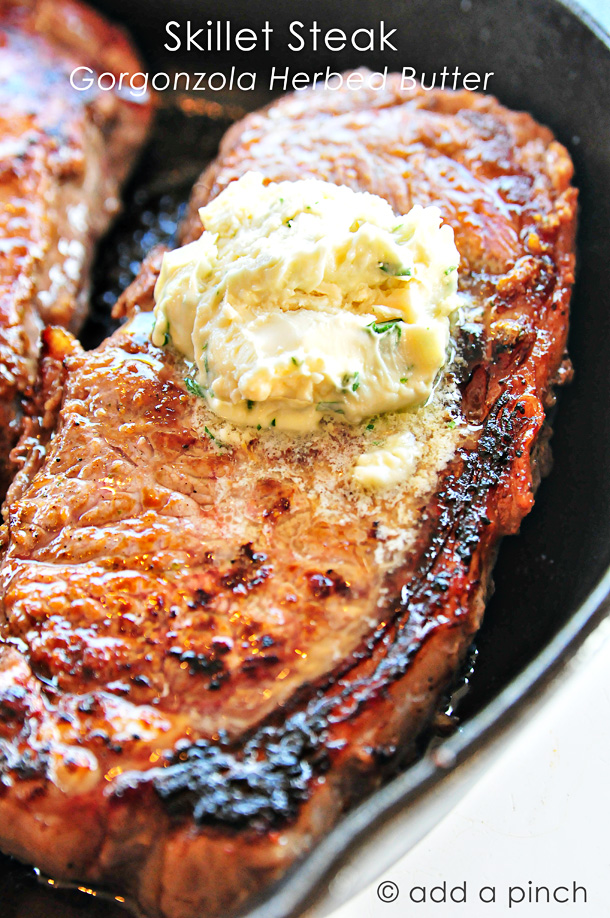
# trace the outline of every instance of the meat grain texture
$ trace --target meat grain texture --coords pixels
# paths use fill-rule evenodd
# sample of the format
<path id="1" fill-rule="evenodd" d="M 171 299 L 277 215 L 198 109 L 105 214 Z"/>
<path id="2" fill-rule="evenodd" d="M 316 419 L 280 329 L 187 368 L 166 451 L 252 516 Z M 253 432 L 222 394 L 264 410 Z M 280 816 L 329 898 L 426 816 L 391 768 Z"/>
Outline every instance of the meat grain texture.
<path id="1" fill-rule="evenodd" d="M 576 197 L 568 153 L 528 115 L 511 113 L 490 98 L 468 93 L 402 93 L 392 79 L 385 92 L 304 92 L 287 97 L 233 127 L 196 190 L 184 238 L 197 236 L 196 208 L 250 167 L 274 179 L 321 178 L 382 195 L 401 213 L 415 203 L 439 205 L 457 235 L 462 295 L 474 317 L 456 338 L 457 357 L 450 374 L 457 400 L 439 404 L 430 449 L 438 458 L 400 491 L 367 496 L 354 490 L 345 471 L 371 435 L 367 428 L 325 423 L 322 433 L 294 439 L 270 429 L 244 436 L 220 424 L 184 386 L 184 368 L 175 352 L 151 346 L 149 316 L 144 312 L 91 353 L 84 353 L 65 331 L 46 332 L 41 383 L 30 407 L 30 427 L 20 445 L 24 466 L 9 494 L 6 545 L 1 571 L 4 622 L 0 661 L 0 820 L 3 848 L 58 878 L 79 880 L 130 897 L 149 915 L 182 918 L 230 915 L 272 885 L 328 831 L 345 809 L 416 752 L 417 743 L 480 624 L 499 538 L 516 530 L 533 502 L 540 437 L 553 386 L 563 378 L 573 257 Z M 122 302 L 126 312 L 150 304 L 146 276 Z"/>
<path id="2" fill-rule="evenodd" d="M 151 114 L 150 99 L 136 104 L 113 92 L 80 92 L 71 87 L 68 76 L 75 67 L 87 66 L 97 73 L 140 70 L 141 65 L 125 35 L 88 9 L 70 0 L 0 0 L 0 491 L 3 495 L 16 467 L 8 458 L 19 434 L 22 397 L 35 379 L 42 327 L 54 323 L 78 332 L 86 313 L 90 267 L 94 245 L 118 210 L 120 187 L 144 141 Z"/>

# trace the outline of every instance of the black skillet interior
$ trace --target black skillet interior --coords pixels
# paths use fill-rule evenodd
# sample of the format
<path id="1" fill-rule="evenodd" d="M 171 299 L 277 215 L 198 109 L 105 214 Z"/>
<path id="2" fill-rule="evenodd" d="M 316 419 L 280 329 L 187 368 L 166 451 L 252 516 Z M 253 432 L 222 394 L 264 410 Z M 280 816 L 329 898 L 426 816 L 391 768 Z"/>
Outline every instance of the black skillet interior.
<path id="1" fill-rule="evenodd" d="M 525 520 L 519 536 L 504 541 L 495 571 L 496 590 L 477 641 L 478 659 L 459 710 L 464 749 L 476 748 L 495 698 L 495 715 L 502 720 L 508 707 L 496 698 L 508 685 L 517 685 L 522 696 L 573 648 L 594 610 L 581 605 L 610 564 L 610 420 L 605 373 L 610 364 L 610 291 L 610 44 L 579 12 L 556 0 L 408 0 L 382 6 L 375 0 L 347 0 L 331 8 L 322 0 L 253 5 L 242 0 L 210 0 L 204 8 L 195 0 L 129 0 L 98 0 L 97 6 L 129 27 L 147 58 L 151 72 L 177 68 L 191 72 L 225 70 L 230 66 L 258 72 L 258 92 L 219 97 L 209 91 L 199 94 L 190 114 L 169 106 L 159 117 L 155 139 L 128 191 L 128 211 L 101 250 L 96 271 L 95 319 L 86 327 L 85 342 L 92 346 L 108 328 L 107 310 L 118 290 L 130 279 L 139 256 L 156 241 L 170 238 L 194 177 L 214 152 L 231 114 L 263 104 L 270 65 L 308 72 L 365 65 L 373 69 L 412 67 L 426 74 L 459 67 L 462 72 L 493 72 L 488 88 L 511 108 L 524 109 L 551 127 L 573 156 L 580 193 L 579 266 L 569 349 L 576 369 L 575 381 L 561 396 L 553 441 L 555 469 L 539 490 L 534 512 Z M 5 858 L 0 861 L 0 910 L 4 918 L 83 915 L 93 918 L 115 915 L 115 906 L 71 893 L 56 893 L 36 885 L 31 873 Z M 234 26 L 260 28 L 267 19 L 273 28 L 273 54 L 190 53 L 182 56 L 162 52 L 168 19 L 202 25 L 208 20 L 230 19 Z M 399 50 L 381 53 L 287 51 L 289 21 L 345 29 L 375 26 L 383 18 Z M 324 870 L 303 864 L 278 906 L 278 914 L 292 912 L 298 896 L 312 891 Z M 337 856 L 353 842 L 357 831 L 347 823 L 334 832 L 333 850 Z M 399 775 L 392 802 L 411 799 L 419 785 Z M 373 822 L 385 808 L 387 797 L 371 798 L 362 805 Z M 557 654 L 540 659 L 539 654 L 562 632 Z"/>

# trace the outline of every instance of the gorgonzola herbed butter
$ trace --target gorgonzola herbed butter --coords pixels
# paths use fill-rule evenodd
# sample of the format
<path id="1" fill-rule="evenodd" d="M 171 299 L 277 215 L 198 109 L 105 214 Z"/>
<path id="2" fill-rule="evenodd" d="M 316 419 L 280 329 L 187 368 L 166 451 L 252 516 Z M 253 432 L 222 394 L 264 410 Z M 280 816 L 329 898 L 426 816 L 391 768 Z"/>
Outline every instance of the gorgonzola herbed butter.
<path id="1" fill-rule="evenodd" d="M 438 208 L 416 206 L 406 215 L 396 216 L 387 202 L 377 196 L 316 180 L 269 183 L 252 171 L 230 185 L 199 213 L 205 230 L 198 240 L 165 255 L 155 290 L 154 345 L 171 342 L 194 366 L 189 388 L 204 397 L 212 412 L 236 424 L 307 432 L 315 429 L 324 415 L 354 424 L 381 413 L 421 405 L 428 399 L 447 355 L 450 313 L 455 309 L 459 257 L 451 228 L 443 223 Z"/>

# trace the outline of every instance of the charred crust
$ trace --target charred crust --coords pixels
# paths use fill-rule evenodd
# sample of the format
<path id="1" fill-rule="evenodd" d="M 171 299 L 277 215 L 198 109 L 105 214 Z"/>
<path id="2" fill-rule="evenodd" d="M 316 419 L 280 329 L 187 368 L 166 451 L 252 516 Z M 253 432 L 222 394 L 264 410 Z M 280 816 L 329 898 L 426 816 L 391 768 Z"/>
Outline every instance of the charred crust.
<path id="1" fill-rule="evenodd" d="M 263 670 L 276 666 L 281 663 L 280 649 L 280 643 L 270 635 L 258 635 L 252 634 L 248 641 L 241 646 L 252 649 L 254 653 L 244 659 L 240 667 L 240 671 L 249 678 L 254 678 Z M 276 648 L 272 652 L 271 648 Z"/>
<path id="2" fill-rule="evenodd" d="M 100 712 L 101 708 L 99 700 L 92 694 L 87 694 L 78 703 L 77 708 L 80 713 L 87 714 L 94 714 Z"/>
<path id="3" fill-rule="evenodd" d="M 28 693 L 24 687 L 19 685 L 14 685 L 7 688 L 0 697 L 0 719 L 3 725 L 11 722 L 17 724 L 23 724 L 29 712 Z"/>
<path id="4" fill-rule="evenodd" d="M 470 452 L 464 450 L 445 477 L 443 487 L 437 492 L 413 571 L 399 571 L 391 588 L 396 598 L 387 619 L 339 669 L 292 700 L 292 714 L 274 714 L 243 741 L 232 743 L 226 738 L 178 744 L 164 766 L 145 773 L 128 772 L 118 778 L 113 791 L 117 795 L 151 786 L 175 819 L 192 818 L 200 825 L 261 831 L 280 827 L 296 818 L 300 804 L 310 796 L 313 781 L 327 770 L 339 750 L 331 734 L 338 724 L 352 721 L 362 709 L 386 694 L 390 686 L 405 675 L 417 651 L 437 628 L 452 627 L 446 612 L 452 607 L 454 619 L 468 612 L 468 598 L 454 585 L 469 575 L 471 590 L 481 582 L 477 571 L 471 571 L 474 548 L 482 543 L 492 551 L 498 534 L 497 527 L 490 524 L 488 509 L 490 494 L 502 483 L 524 429 L 531 425 L 523 400 L 508 387 L 489 411 L 477 449 Z M 335 571 L 309 573 L 310 589 L 323 597 L 350 589 Z M 267 558 L 246 545 L 235 563 L 257 569 Z M 392 750 L 370 750 L 379 761 L 393 758 Z M 263 661 L 251 656 L 243 665 L 254 673 Z M 272 646 L 264 635 L 259 644 Z"/>
<path id="5" fill-rule="evenodd" d="M 14 754 L 0 744 L 0 794 L 2 787 L 7 788 L 12 784 L 12 776 L 23 781 L 27 781 L 38 778 L 43 778 L 48 774 L 50 766 L 50 757 L 48 749 L 36 750 L 28 746 L 20 753 Z"/>
<path id="6" fill-rule="evenodd" d="M 207 607 L 211 602 L 213 598 L 212 594 L 201 588 L 195 589 L 195 591 L 191 599 L 187 603 L 188 609 L 194 610 Z"/>
<path id="7" fill-rule="evenodd" d="M 200 674 L 214 676 L 218 676 L 224 669 L 224 664 L 222 660 L 217 657 L 215 653 L 199 653 L 193 650 L 184 650 L 181 648 L 170 648 L 168 652 L 169 655 L 177 658 L 180 663 L 185 663 L 191 675 Z"/>
<path id="8" fill-rule="evenodd" d="M 463 379 L 467 377 L 475 365 L 480 364 L 485 355 L 485 330 L 483 324 L 471 322 L 465 322 L 458 328 L 456 336 L 456 346 L 459 357 L 458 367 L 460 371 L 460 377 Z"/>
<path id="9" fill-rule="evenodd" d="M 309 586 L 310 591 L 316 599 L 325 599 L 334 594 L 348 594 L 350 589 L 349 585 L 340 574 L 330 569 L 324 573 L 316 572 L 310 572 L 305 575 Z"/>
<path id="10" fill-rule="evenodd" d="M 223 587 L 230 590 L 237 595 L 245 595 L 263 583 L 271 574 L 272 570 L 271 566 L 264 563 L 267 559 L 266 554 L 254 550 L 251 542 L 241 547 L 239 557 L 231 561 L 232 568 L 220 578 Z"/>
<path id="11" fill-rule="evenodd" d="M 328 768 L 329 758 L 322 742 L 326 729 L 326 720 L 319 716 L 308 717 L 305 711 L 292 716 L 280 733 L 277 727 L 263 727 L 246 743 L 238 757 L 223 737 L 217 742 L 200 741 L 186 746 L 177 746 L 173 763 L 164 769 L 156 769 L 152 781 L 154 789 L 166 805 L 169 813 L 174 817 L 192 816 L 198 825 L 222 825 L 233 828 L 246 828 L 261 832 L 284 824 L 295 817 L 300 803 L 307 798 L 311 779 Z M 115 793 L 119 796 L 133 784 L 133 777 L 128 774 L 117 785 Z"/>
<path id="12" fill-rule="evenodd" d="M 216 653 L 222 656 L 226 655 L 231 651 L 232 645 L 232 640 L 229 638 L 224 638 L 220 636 L 212 638 L 212 644 Z"/>
<path id="13" fill-rule="evenodd" d="M 291 504 L 290 499 L 285 496 L 280 496 L 273 504 L 270 508 L 265 509 L 263 512 L 263 518 L 275 521 L 290 510 Z"/>

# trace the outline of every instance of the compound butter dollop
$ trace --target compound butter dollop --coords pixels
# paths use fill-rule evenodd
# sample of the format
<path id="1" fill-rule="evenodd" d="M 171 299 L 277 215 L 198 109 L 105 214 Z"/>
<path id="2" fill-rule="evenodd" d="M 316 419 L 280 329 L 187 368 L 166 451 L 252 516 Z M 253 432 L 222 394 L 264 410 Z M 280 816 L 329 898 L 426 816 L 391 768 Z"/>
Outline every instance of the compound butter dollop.
<path id="1" fill-rule="evenodd" d="M 446 359 L 449 336 L 449 316 L 456 306 L 458 254 L 451 227 L 443 224 L 438 208 L 416 206 L 405 216 L 396 216 L 387 202 L 377 196 L 316 180 L 264 184 L 263 176 L 251 172 L 231 184 L 199 213 L 205 230 L 199 239 L 165 255 L 157 284 L 153 344 L 160 346 L 170 341 L 194 366 L 189 388 L 203 397 L 214 412 L 238 425 L 269 426 L 303 432 L 315 429 L 324 415 L 355 424 L 377 414 L 424 404 Z"/>

